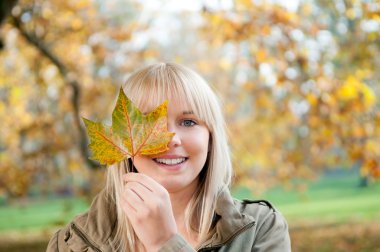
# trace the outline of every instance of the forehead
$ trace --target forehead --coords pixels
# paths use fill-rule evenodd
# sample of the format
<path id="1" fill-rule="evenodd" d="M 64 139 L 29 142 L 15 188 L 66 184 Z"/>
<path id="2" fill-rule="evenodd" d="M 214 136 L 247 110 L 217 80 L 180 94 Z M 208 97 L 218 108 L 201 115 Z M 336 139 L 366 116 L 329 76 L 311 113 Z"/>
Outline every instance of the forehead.
<path id="1" fill-rule="evenodd" d="M 193 108 L 185 101 L 184 101 L 181 99 L 176 98 L 172 98 L 168 103 L 168 114 L 194 114 Z"/>
<path id="2" fill-rule="evenodd" d="M 190 99 L 188 95 L 183 92 L 176 91 L 178 92 L 158 92 L 151 90 L 146 93 L 139 99 L 137 101 L 136 106 L 144 113 L 148 113 L 154 110 L 154 109 L 165 101 L 168 101 L 168 111 L 181 111 L 188 112 L 190 111 L 194 112 L 194 106 Z"/>

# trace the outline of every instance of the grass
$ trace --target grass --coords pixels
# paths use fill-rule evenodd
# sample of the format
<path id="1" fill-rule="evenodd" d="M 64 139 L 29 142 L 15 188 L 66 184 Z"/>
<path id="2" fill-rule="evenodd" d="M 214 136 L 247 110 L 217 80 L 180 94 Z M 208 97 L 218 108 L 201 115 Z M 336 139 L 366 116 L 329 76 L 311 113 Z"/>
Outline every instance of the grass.
<path id="1" fill-rule="evenodd" d="M 61 199 L 38 200 L 38 201 L 29 203 L 25 202 L 20 203 L 20 202 L 7 206 L 0 207 L 0 231 L 38 229 L 54 226 L 62 225 L 70 220 L 74 216 L 79 213 L 83 212 L 88 208 L 88 204 L 84 199 L 76 198 L 63 198 Z"/>
<path id="2" fill-rule="evenodd" d="M 263 198 L 272 202 L 285 216 L 289 223 L 292 240 L 292 251 L 310 251 L 314 252 L 333 251 L 380 251 L 380 241 L 378 237 L 380 230 L 380 180 L 366 188 L 358 188 L 359 180 L 356 173 L 345 173 L 337 175 L 329 174 L 308 185 L 308 190 L 301 192 L 286 190 L 279 187 L 271 189 L 259 197 L 254 197 L 247 188 L 236 188 L 233 193 L 236 198 Z M 23 202 L 18 202 L 5 206 L 0 207 L 0 251 L 8 251 L 12 252 L 23 251 L 45 251 L 48 240 L 56 229 L 65 224 L 76 215 L 85 211 L 89 205 L 86 200 L 79 198 L 62 198 Z"/>
<path id="3" fill-rule="evenodd" d="M 291 191 L 286 191 L 279 187 L 271 189 L 259 197 L 271 201 L 285 216 L 289 222 L 311 221 L 332 222 L 345 222 L 355 220 L 380 220 L 380 181 L 365 188 L 358 187 L 358 176 L 354 173 L 345 173 L 338 176 L 331 175 L 324 176 L 320 179 L 310 184 L 307 190 L 303 192 Z M 56 226 L 60 226 L 69 221 L 74 216 L 86 210 L 89 205 L 86 200 L 79 198 L 63 198 L 24 202 L 19 202 L 6 206 L 0 207 L 0 232 L 4 231 L 15 230 L 38 229 Z M 238 198 L 255 198 L 247 188 L 238 188 L 232 193 Z"/>
<path id="4" fill-rule="evenodd" d="M 290 223 L 309 221 L 330 222 L 334 222 L 341 223 L 349 221 L 357 221 L 364 220 L 368 221 L 375 220 L 380 220 L 380 185 L 379 181 L 364 188 L 358 186 L 359 180 L 357 174 L 350 172 L 338 175 L 323 176 L 318 180 L 308 185 L 308 190 L 302 192 L 292 191 L 286 191 L 279 187 L 271 189 L 260 197 L 270 201 L 283 213 Z M 254 198 L 247 188 L 238 188 L 234 191 L 234 195 L 239 198 Z"/>

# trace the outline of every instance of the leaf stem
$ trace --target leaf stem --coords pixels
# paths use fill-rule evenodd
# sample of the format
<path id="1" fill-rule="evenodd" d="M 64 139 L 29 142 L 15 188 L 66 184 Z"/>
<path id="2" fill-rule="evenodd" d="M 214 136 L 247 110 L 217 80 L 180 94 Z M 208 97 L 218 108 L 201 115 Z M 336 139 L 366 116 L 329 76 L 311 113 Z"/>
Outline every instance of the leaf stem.
<path id="1" fill-rule="evenodd" d="M 134 156 L 131 156 L 132 164 L 131 170 L 133 171 L 134 165 Z"/>

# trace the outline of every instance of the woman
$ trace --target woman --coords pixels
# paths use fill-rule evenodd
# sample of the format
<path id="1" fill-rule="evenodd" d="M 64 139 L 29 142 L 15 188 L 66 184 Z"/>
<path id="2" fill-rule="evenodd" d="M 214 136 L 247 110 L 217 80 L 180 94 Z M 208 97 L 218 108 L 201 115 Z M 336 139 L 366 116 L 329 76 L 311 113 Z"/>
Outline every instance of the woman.
<path id="1" fill-rule="evenodd" d="M 124 87 L 125 93 L 139 109 L 146 113 L 151 111 L 165 100 L 169 100 L 168 111 L 168 131 L 176 133 L 168 145 L 168 151 L 154 156 L 135 156 L 133 166 L 130 160 L 108 167 L 107 187 L 96 197 L 88 212 L 75 218 L 70 224 L 55 234 L 48 246 L 48 251 L 219 251 L 290 251 L 290 242 L 286 220 L 266 201 L 249 201 L 239 202 L 231 197 L 229 189 L 232 173 L 230 157 L 221 109 L 215 94 L 203 79 L 193 71 L 177 64 L 159 63 L 147 67 L 132 74 L 128 79 Z"/>

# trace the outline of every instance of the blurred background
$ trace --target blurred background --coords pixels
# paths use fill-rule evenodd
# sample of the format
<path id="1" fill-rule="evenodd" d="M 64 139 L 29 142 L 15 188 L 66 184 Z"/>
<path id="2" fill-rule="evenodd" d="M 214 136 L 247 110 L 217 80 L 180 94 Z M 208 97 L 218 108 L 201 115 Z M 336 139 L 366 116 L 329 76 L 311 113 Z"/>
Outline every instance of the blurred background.
<path id="1" fill-rule="evenodd" d="M 288 0 L 208 0 L 204 1 L 146 0 L 0 0 L 0 251 L 45 251 L 50 235 L 74 216 L 86 210 L 92 198 L 103 187 L 105 169 L 88 160 L 87 139 L 81 117 L 111 125 L 111 114 L 119 88 L 131 72 L 145 65 L 160 61 L 177 62 L 193 68 L 209 81 L 221 98 L 228 125 L 235 172 L 233 192 L 237 198 L 264 198 L 270 200 L 289 220 L 293 251 L 380 251 L 380 182 L 380 70 L 380 0 Z"/>

